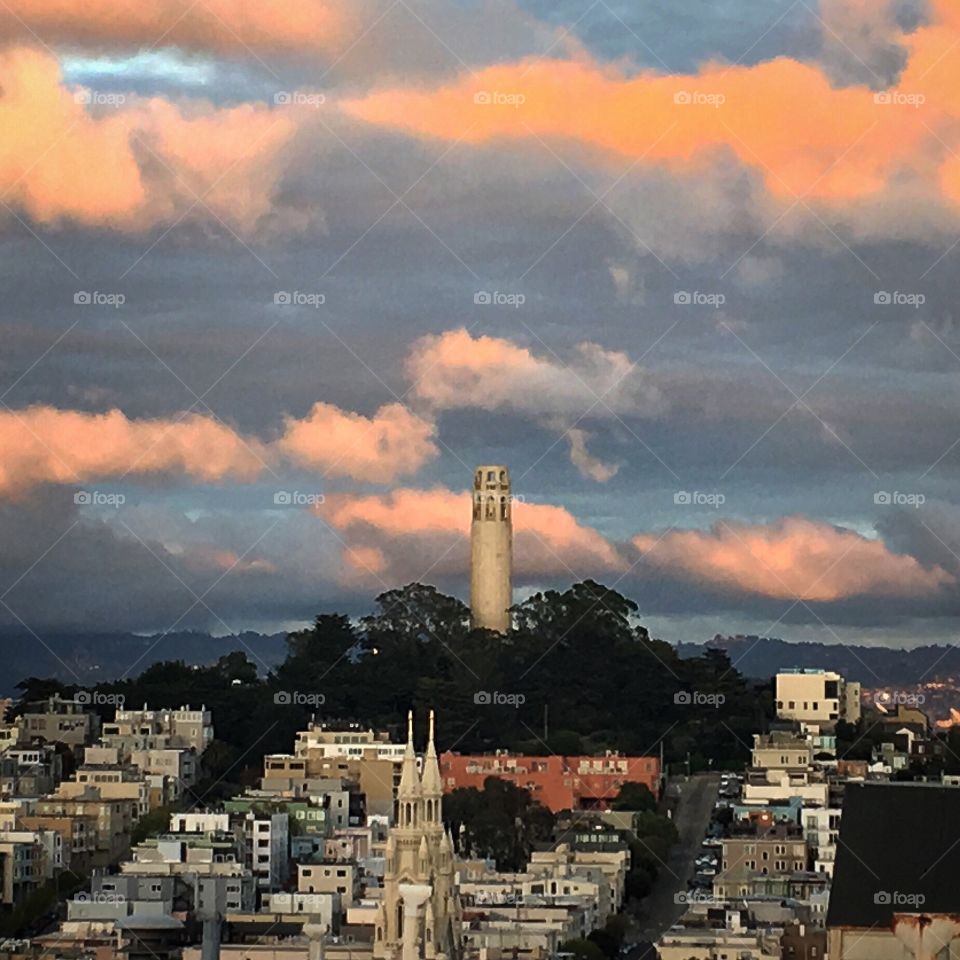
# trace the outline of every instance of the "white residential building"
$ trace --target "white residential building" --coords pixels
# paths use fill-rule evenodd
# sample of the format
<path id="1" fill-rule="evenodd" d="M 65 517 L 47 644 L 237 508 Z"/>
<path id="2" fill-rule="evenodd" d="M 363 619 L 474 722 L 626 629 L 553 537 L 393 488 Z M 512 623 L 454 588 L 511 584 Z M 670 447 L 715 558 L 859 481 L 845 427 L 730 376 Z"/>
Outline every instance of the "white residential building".
<path id="1" fill-rule="evenodd" d="M 841 810 L 837 808 L 804 806 L 801 811 L 801 824 L 806 842 L 811 850 L 815 870 L 832 877 L 840 826 Z"/>
<path id="2" fill-rule="evenodd" d="M 847 682 L 839 673 L 818 669 L 806 669 L 796 668 L 779 672 L 776 677 L 776 706 L 778 718 L 827 725 L 835 724 L 840 719 L 854 724 L 861 716 L 860 696 L 862 687 L 856 682 Z"/>

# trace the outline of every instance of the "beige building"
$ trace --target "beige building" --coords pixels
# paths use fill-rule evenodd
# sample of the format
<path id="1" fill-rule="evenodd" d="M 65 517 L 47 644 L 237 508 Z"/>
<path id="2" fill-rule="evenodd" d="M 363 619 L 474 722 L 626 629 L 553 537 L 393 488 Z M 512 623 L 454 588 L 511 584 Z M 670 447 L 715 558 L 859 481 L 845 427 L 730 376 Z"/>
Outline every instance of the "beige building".
<path id="1" fill-rule="evenodd" d="M 723 850 L 721 864 L 722 877 L 726 880 L 737 880 L 755 871 L 764 874 L 806 871 L 807 867 L 808 853 L 806 842 L 801 838 L 782 836 L 764 837 L 747 836 L 724 839 L 722 843 Z"/>
<path id="2" fill-rule="evenodd" d="M 44 848 L 38 835 L 31 830 L 0 831 L 0 904 L 8 907 L 18 905 L 44 881 Z"/>
<path id="3" fill-rule="evenodd" d="M 189 705 L 174 709 L 149 710 L 146 705 L 140 710 L 117 709 L 113 723 L 104 723 L 101 740 L 107 746 L 116 746 L 122 750 L 144 750 L 178 748 L 194 750 L 201 755 L 212 741 L 214 734 L 211 711 L 202 706 L 199 710 L 192 709 Z"/>
<path id="4" fill-rule="evenodd" d="M 813 760 L 813 747 L 811 742 L 806 736 L 778 731 L 767 734 L 754 734 L 751 761 L 752 768 L 772 772 L 791 772 L 806 771 L 812 768 Z M 771 782 L 781 779 L 777 775 Z"/>
<path id="5" fill-rule="evenodd" d="M 107 801 L 129 801 L 134 804 L 134 818 L 137 819 L 150 811 L 149 788 L 143 776 L 136 771 L 117 765 L 83 765 L 75 772 L 73 780 L 61 782 L 53 796 L 70 800 L 94 796 Z"/>
<path id="6" fill-rule="evenodd" d="M 792 720 L 828 727 L 835 725 L 838 720 L 856 724 L 861 714 L 861 685 L 856 682 L 847 682 L 839 673 L 817 669 L 797 669 L 780 671 L 776 677 L 776 706 L 778 718 Z"/>
<path id="7" fill-rule="evenodd" d="M 45 702 L 30 704 L 21 719 L 24 737 L 29 740 L 40 737 L 49 742 L 61 742 L 73 747 L 80 747 L 92 743 L 97 737 L 100 727 L 99 716 L 87 710 L 87 705 L 81 701 L 64 699 L 55 694 Z"/>
<path id="8" fill-rule="evenodd" d="M 264 758 L 264 784 L 303 781 L 314 779 L 344 780 L 355 782 L 365 798 L 367 816 L 387 817 L 391 823 L 394 817 L 396 792 L 399 785 L 404 746 L 390 742 L 386 734 L 376 734 L 372 731 L 333 731 L 311 724 L 307 730 L 298 732 L 294 754 L 271 754 Z"/>
<path id="9" fill-rule="evenodd" d="M 501 465 L 479 466 L 475 472 L 472 505 L 471 544 L 471 584 L 470 603 L 473 626 L 504 632 L 511 628 L 509 609 L 512 605 L 512 516 L 513 506 L 509 473 L 506 467 Z"/>
<path id="10" fill-rule="evenodd" d="M 343 909 L 353 906 L 359 896 L 360 888 L 359 869 L 355 863 L 343 861 L 333 861 L 313 864 L 297 864 L 297 891 L 302 894 L 338 894 Z"/>
<path id="11" fill-rule="evenodd" d="M 92 866 L 108 866 L 116 863 L 128 853 L 132 828 L 138 817 L 138 802 L 128 799 L 106 799 L 91 788 L 75 798 L 56 795 L 38 799 L 34 816 L 86 820 L 88 825 L 95 824 L 95 842 L 92 860 Z"/>

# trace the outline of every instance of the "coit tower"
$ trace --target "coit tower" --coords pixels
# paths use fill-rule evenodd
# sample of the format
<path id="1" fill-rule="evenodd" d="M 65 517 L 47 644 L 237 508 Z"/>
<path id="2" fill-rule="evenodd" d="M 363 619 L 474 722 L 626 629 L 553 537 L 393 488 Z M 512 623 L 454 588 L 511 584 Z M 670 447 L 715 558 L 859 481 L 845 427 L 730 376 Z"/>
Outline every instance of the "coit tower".
<path id="1" fill-rule="evenodd" d="M 512 603 L 511 571 L 512 567 L 512 506 L 511 489 L 508 469 L 501 465 L 477 466 L 474 477 L 471 536 L 471 613 L 473 626 L 505 632 L 509 630 L 511 622 L 508 610 Z"/>

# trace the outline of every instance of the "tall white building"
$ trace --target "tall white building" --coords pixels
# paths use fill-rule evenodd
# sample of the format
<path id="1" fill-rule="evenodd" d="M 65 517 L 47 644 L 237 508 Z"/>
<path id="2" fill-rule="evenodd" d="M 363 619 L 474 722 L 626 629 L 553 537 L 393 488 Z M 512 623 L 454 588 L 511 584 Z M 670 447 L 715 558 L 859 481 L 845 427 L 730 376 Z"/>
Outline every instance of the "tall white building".
<path id="1" fill-rule="evenodd" d="M 509 630 L 511 623 L 509 609 L 512 604 L 512 504 L 511 487 L 508 469 L 502 465 L 478 466 L 475 472 L 472 506 L 471 545 L 471 616 L 473 626 L 504 632 Z"/>
<path id="2" fill-rule="evenodd" d="M 859 720 L 861 712 L 860 703 L 861 685 L 857 682 L 847 682 L 839 673 L 818 669 L 795 668 L 779 672 L 776 677 L 776 705 L 778 718 L 824 725 L 834 725 L 839 719 L 854 724 Z"/>

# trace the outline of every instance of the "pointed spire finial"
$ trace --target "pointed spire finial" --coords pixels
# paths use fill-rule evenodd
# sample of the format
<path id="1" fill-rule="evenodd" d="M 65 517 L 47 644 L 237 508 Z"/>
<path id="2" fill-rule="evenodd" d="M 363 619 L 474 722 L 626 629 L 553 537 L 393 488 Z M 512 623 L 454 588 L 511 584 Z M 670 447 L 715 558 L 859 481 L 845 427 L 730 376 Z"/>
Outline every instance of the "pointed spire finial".
<path id="1" fill-rule="evenodd" d="M 432 708 L 429 712 L 429 743 L 433 745 L 434 739 L 434 723 L 435 713 Z"/>
<path id="2" fill-rule="evenodd" d="M 413 713 L 412 709 L 408 711 L 407 742 L 412 745 L 413 742 Z"/>

